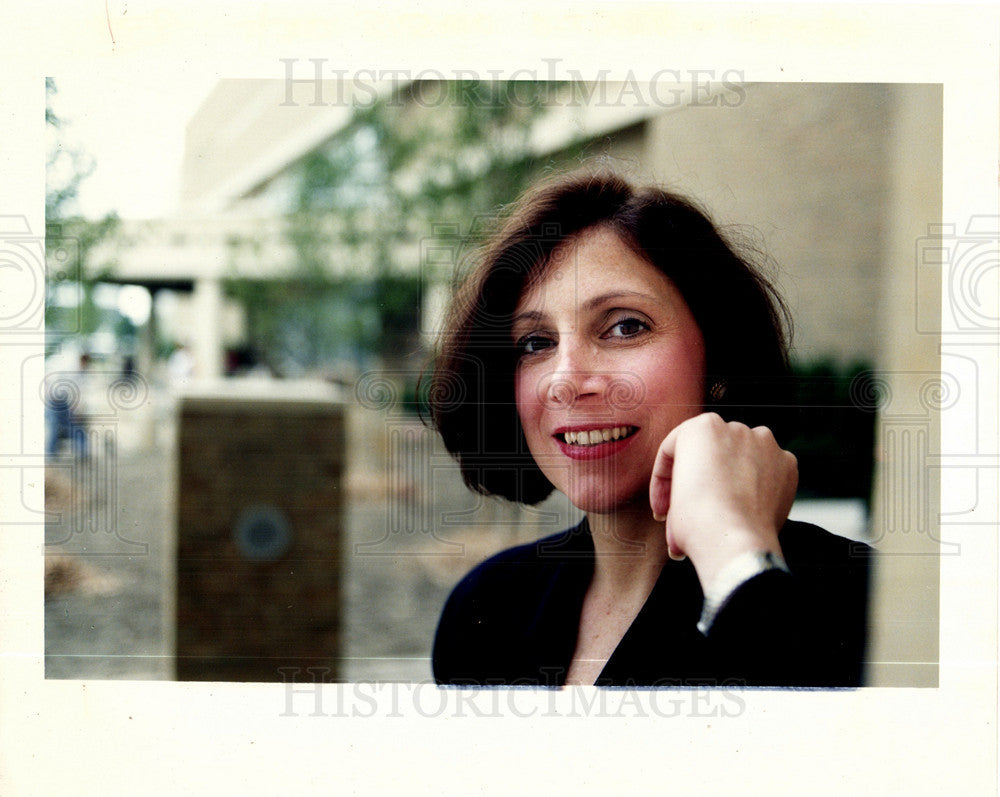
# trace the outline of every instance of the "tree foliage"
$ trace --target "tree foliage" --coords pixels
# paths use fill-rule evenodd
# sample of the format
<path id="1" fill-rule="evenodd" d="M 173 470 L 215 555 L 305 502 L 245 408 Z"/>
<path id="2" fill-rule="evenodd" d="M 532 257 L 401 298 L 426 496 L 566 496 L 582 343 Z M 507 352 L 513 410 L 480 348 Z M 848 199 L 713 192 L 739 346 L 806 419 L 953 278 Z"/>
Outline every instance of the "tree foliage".
<path id="1" fill-rule="evenodd" d="M 46 222 L 46 278 L 49 301 L 46 305 L 46 325 L 51 343 L 68 335 L 88 335 L 96 331 L 101 322 L 101 314 L 94 302 L 94 289 L 97 283 L 109 276 L 114 264 L 92 264 L 92 253 L 98 243 L 113 233 L 119 226 L 118 215 L 112 212 L 96 220 L 85 219 L 77 210 L 76 201 L 80 186 L 96 167 L 93 159 L 79 148 L 69 142 L 66 122 L 54 110 L 53 101 L 57 93 L 57 86 L 52 78 L 46 78 L 46 129 L 48 137 L 45 202 Z M 50 301 L 60 286 L 66 286 L 77 301 L 70 305 Z"/>
<path id="2" fill-rule="evenodd" d="M 872 478 L 878 387 L 874 382 L 871 364 L 862 361 L 842 365 L 831 358 L 793 364 L 790 425 L 795 430 L 786 445 L 798 458 L 799 480 L 798 496 L 802 498 L 862 498 L 869 501 Z"/>
<path id="3" fill-rule="evenodd" d="M 228 283 L 229 292 L 241 300 L 247 311 L 252 344 L 276 370 L 316 367 L 345 355 L 360 366 L 376 357 L 383 362 L 403 359 L 420 348 L 419 313 L 423 293 L 421 251 L 437 228 L 467 231 L 473 217 L 495 214 L 501 206 L 513 200 L 545 164 L 531 153 L 532 126 L 560 86 L 552 83 L 454 81 L 440 83 L 412 83 L 372 105 L 356 109 L 349 123 L 327 142 L 304 157 L 284 179 L 290 180 L 286 235 L 296 254 L 295 270 L 288 280 L 264 284 L 235 278 Z"/>

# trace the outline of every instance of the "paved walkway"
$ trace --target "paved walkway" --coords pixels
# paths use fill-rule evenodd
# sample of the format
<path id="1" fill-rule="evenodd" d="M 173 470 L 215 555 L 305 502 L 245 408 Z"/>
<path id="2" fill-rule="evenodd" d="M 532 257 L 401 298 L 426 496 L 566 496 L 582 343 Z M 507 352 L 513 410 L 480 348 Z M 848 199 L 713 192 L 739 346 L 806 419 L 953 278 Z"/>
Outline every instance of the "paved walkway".
<path id="1" fill-rule="evenodd" d="M 168 399 L 150 402 L 120 416 L 99 435 L 91 460 L 82 464 L 67 456 L 53 461 L 47 471 L 47 503 L 54 516 L 47 526 L 45 633 L 46 677 L 168 679 L 173 677 L 173 622 L 171 591 L 173 586 L 175 461 L 173 417 Z M 349 499 L 345 517 L 345 638 L 340 678 L 347 681 L 374 680 L 423 681 L 430 679 L 429 655 L 438 614 L 451 587 L 472 565 L 504 546 L 565 527 L 570 510 L 554 500 L 545 523 L 533 512 L 473 496 L 462 486 L 457 470 L 434 437 L 417 422 L 355 407 L 349 412 L 347 491 Z"/>
<path id="2" fill-rule="evenodd" d="M 45 631 L 46 675 L 53 678 L 172 679 L 174 624 L 172 600 L 174 558 L 175 432 L 171 402 L 165 394 L 150 390 L 148 396 L 93 429 L 92 458 L 83 464 L 68 456 L 51 461 L 46 476 L 46 504 L 52 515 L 47 527 Z M 457 469 L 434 436 L 416 421 L 354 406 L 348 412 L 345 533 L 344 641 L 340 679 L 351 681 L 374 680 L 423 681 L 430 678 L 429 655 L 438 615 L 450 588 L 475 564 L 500 548 L 566 528 L 574 514 L 559 495 L 532 511 L 472 495 L 463 487 Z M 805 516 L 833 529 L 859 524 L 855 508 L 823 505 L 808 508 Z M 847 510 L 849 517 L 830 515 L 833 510 Z"/>

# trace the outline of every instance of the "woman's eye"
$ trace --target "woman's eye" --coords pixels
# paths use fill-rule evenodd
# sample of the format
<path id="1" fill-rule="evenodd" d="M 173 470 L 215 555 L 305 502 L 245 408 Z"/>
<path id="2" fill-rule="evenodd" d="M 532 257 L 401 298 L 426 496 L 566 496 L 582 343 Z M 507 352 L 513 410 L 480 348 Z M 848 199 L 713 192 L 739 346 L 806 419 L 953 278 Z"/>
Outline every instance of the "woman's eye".
<path id="1" fill-rule="evenodd" d="M 632 337 L 644 331 L 649 329 L 648 325 L 644 322 L 636 318 L 629 317 L 618 321 L 606 332 L 606 337 Z"/>
<path id="2" fill-rule="evenodd" d="M 530 335 L 522 338 L 517 342 L 516 347 L 519 354 L 534 354 L 554 346 L 554 341 L 545 337 L 534 335 Z"/>

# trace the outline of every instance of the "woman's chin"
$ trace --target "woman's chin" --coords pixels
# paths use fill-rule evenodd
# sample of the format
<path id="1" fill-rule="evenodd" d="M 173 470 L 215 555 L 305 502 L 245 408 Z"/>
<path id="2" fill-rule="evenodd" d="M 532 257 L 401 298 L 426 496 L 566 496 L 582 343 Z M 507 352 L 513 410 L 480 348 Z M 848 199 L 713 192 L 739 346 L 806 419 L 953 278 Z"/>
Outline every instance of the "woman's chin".
<path id="1" fill-rule="evenodd" d="M 569 499 L 574 506 L 585 513 L 607 515 L 619 513 L 633 513 L 641 511 L 644 506 L 646 514 L 650 513 L 648 495 L 638 496 L 634 494 L 622 495 L 605 491 L 581 491 L 569 494 Z"/>

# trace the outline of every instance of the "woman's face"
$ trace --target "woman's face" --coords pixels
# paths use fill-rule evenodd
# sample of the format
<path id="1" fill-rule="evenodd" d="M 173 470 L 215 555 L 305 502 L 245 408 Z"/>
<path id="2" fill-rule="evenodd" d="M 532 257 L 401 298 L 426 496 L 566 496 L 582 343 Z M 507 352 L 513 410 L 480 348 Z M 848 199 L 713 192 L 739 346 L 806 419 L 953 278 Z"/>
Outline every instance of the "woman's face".
<path id="1" fill-rule="evenodd" d="M 514 386 L 517 408 L 531 454 L 546 477 L 580 509 L 590 512 L 608 512 L 647 499 L 651 470 L 659 444 L 677 424 L 703 411 L 705 356 L 703 337 L 682 295 L 669 278 L 629 248 L 610 230 L 595 227 L 565 242 L 557 249 L 542 279 L 523 293 L 513 315 L 512 336 L 519 353 Z"/>

